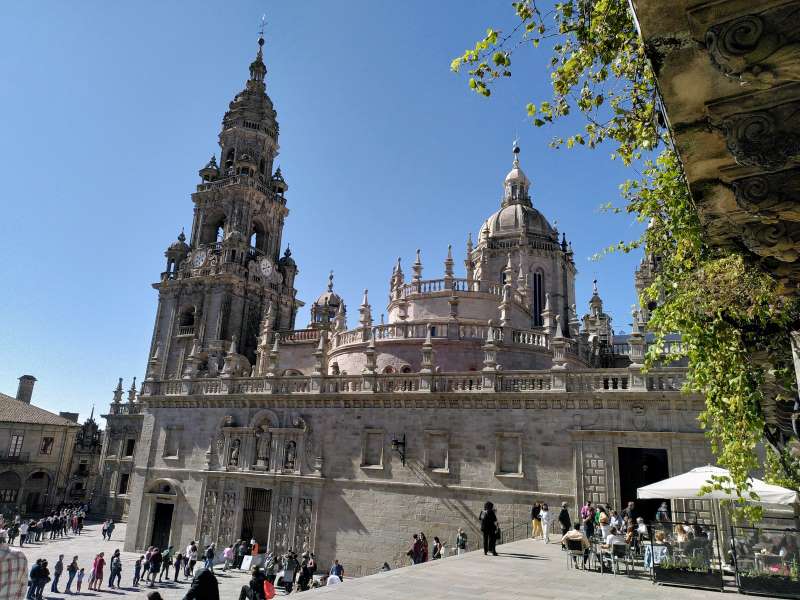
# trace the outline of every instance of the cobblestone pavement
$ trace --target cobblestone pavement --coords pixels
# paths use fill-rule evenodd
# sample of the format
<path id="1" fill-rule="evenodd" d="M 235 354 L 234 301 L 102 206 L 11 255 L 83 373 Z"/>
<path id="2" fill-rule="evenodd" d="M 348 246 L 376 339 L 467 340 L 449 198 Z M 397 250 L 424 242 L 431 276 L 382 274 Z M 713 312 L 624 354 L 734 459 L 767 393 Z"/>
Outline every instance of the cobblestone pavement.
<path id="1" fill-rule="evenodd" d="M 656 586 L 643 576 L 633 577 L 570 569 L 557 543 L 546 545 L 541 541 L 524 540 L 499 546 L 500 557 L 486 557 L 480 552 L 471 552 L 459 557 L 453 557 L 353 580 L 347 579 L 340 585 L 307 592 L 309 600 L 326 594 L 323 600 L 407 600 L 411 598 L 451 598 L 475 600 L 573 600 L 691 600 L 720 599 L 719 592 Z M 107 557 L 124 544 L 125 524 L 117 525 L 111 541 L 102 541 L 99 524 L 89 524 L 81 536 L 23 547 L 30 563 L 41 557 L 48 559 L 51 567 L 62 553 L 67 563 L 74 554 L 79 556 L 79 565 L 88 569 L 95 554 L 103 550 Z M 144 599 L 150 588 L 131 588 L 133 566 L 138 554 L 122 552 L 123 560 L 122 588 L 109 591 L 106 578 L 101 592 L 87 591 L 84 585 L 82 596 L 100 599 L 117 598 Z M 223 573 L 218 566 L 216 571 L 220 585 L 220 599 L 238 600 L 240 587 L 248 580 L 244 573 Z M 157 588 L 166 600 L 182 600 L 189 584 L 181 578 L 178 583 L 164 584 Z M 75 597 L 49 592 L 49 583 L 44 597 L 51 600 Z M 66 579 L 62 579 L 58 588 L 63 591 Z"/>

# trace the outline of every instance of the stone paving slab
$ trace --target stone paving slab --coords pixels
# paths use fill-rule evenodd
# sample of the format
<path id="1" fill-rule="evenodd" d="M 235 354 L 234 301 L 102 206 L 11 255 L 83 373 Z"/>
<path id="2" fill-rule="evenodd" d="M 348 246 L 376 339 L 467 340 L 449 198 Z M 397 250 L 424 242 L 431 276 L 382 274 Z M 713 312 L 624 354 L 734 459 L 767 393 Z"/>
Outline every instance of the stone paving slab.
<path id="1" fill-rule="evenodd" d="M 556 543 L 546 545 L 540 540 L 524 540 L 498 546 L 499 557 L 483 556 L 482 552 L 472 552 L 412 567 L 407 567 L 358 579 L 346 579 L 341 585 L 312 590 L 302 595 L 323 600 L 403 600 L 427 598 L 456 598 L 460 600 L 640 600 L 702 600 L 723 598 L 719 592 L 653 585 L 648 578 L 598 573 L 567 568 L 566 558 Z M 117 525 L 111 541 L 102 541 L 99 524 L 89 524 L 82 535 L 43 543 L 22 548 L 31 563 L 42 556 L 54 565 L 59 554 L 64 554 L 67 561 L 77 553 L 80 565 L 88 570 L 95 554 L 103 550 L 108 558 L 117 548 L 121 549 L 125 533 L 125 524 Z M 122 589 L 108 590 L 106 579 L 101 592 L 87 591 L 88 575 L 85 581 L 82 596 L 103 599 L 144 599 L 150 588 L 135 589 L 131 585 L 134 563 L 139 554 L 123 552 Z M 220 599 L 237 600 L 240 588 L 249 579 L 245 573 L 223 573 L 218 566 L 216 571 L 220 585 Z M 166 600 L 182 600 L 189 584 L 180 577 L 178 583 L 163 584 L 157 588 Z M 49 593 L 49 583 L 44 597 L 49 600 L 62 600 L 76 597 L 63 594 Z M 63 578 L 59 588 L 63 591 L 67 579 Z M 736 593 L 732 588 L 724 594 Z"/>

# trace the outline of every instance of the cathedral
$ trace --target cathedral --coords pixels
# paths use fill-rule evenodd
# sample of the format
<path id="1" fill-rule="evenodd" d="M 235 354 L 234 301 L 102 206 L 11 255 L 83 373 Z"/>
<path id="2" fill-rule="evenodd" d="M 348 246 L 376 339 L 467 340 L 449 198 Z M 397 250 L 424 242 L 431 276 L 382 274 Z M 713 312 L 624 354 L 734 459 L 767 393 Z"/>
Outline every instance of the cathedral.
<path id="1" fill-rule="evenodd" d="M 649 306 L 634 312 L 631 333 L 615 335 L 596 283 L 585 314 L 579 317 L 575 292 L 576 269 L 571 245 L 533 204 L 519 148 L 514 148 L 496 207 L 456 262 L 451 248 L 440 272 L 424 276 L 421 251 L 410 266 L 398 260 L 390 277 L 385 321 L 376 322 L 368 290 L 355 311 L 336 293 L 333 274 L 307 314 L 294 286 L 299 269 L 282 237 L 289 187 L 276 163 L 279 130 L 276 111 L 266 92 L 262 37 L 244 89 L 235 96 L 222 120 L 218 153 L 199 172 L 191 231 L 167 247 L 165 267 L 157 283 L 158 305 L 144 382 L 132 385 L 125 399 L 121 380 L 108 412 L 98 511 L 128 520 L 125 550 L 139 552 L 152 545 L 184 547 L 191 540 L 223 546 L 240 538 L 256 539 L 261 548 L 277 551 L 312 549 L 324 564 L 338 558 L 354 576 L 375 572 L 383 562 L 402 564 L 411 534 L 421 531 L 450 543 L 459 527 L 478 540 L 477 515 L 485 500 L 493 501 L 505 532 L 526 527 L 531 502 L 567 503 L 572 513 L 586 499 L 617 505 L 635 498 L 636 488 L 709 462 L 709 449 L 696 419 L 703 406 L 702 397 L 680 393 L 686 367 L 672 363 L 644 371 Z M 658 265 L 645 257 L 632 283 L 641 291 Z M 681 509 L 704 511 L 703 501 L 685 502 Z"/>

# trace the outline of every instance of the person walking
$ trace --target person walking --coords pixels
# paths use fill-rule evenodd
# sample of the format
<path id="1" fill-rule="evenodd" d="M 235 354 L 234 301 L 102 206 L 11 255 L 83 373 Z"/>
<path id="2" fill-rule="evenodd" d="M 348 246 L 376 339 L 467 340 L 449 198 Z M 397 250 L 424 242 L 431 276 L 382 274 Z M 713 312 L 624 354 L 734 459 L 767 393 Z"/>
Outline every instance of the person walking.
<path id="1" fill-rule="evenodd" d="M 70 594 L 72 593 L 71 588 L 74 579 L 78 571 L 78 563 L 77 565 L 78 555 L 73 556 L 72 560 L 66 569 L 68 578 L 67 583 L 65 589 L 65 593 Z"/>
<path id="2" fill-rule="evenodd" d="M 421 544 L 422 551 L 421 562 L 427 562 L 429 557 L 429 547 L 427 539 L 424 532 L 420 532 L 419 536 Z"/>
<path id="3" fill-rule="evenodd" d="M 161 552 L 162 558 L 162 563 L 161 568 L 158 575 L 158 581 L 162 583 L 164 574 L 166 573 L 167 581 L 169 581 L 169 570 L 172 565 L 172 560 L 173 546 L 171 545 Z"/>
<path id="4" fill-rule="evenodd" d="M 196 543 L 192 541 L 187 552 L 189 559 L 188 565 L 186 571 L 186 577 L 193 577 L 194 573 L 195 566 L 198 560 L 199 552 Z"/>
<path id="5" fill-rule="evenodd" d="M 58 558 L 53 570 L 53 579 L 50 590 L 53 593 L 60 593 L 58 589 L 58 583 L 63 572 L 64 568 L 63 560 L 65 555 L 61 554 Z"/>
<path id="6" fill-rule="evenodd" d="M 107 537 L 107 532 L 108 522 L 107 520 L 103 522 L 101 529 L 101 533 L 104 541 L 105 541 Z"/>
<path id="7" fill-rule="evenodd" d="M 459 528 L 457 534 L 455 544 L 457 555 L 460 556 L 466 552 L 467 544 L 467 535 L 462 528 Z"/>
<path id="8" fill-rule="evenodd" d="M 183 557 L 180 552 L 175 556 L 174 567 L 174 582 L 178 582 L 178 577 L 181 570 L 182 565 L 183 561 Z"/>
<path id="9" fill-rule="evenodd" d="M 540 516 L 540 520 L 542 529 L 542 536 L 546 545 L 550 540 L 549 535 L 551 523 L 551 515 L 549 509 L 548 504 L 544 503 L 541 506 Z"/>
<path id="10" fill-rule="evenodd" d="M 224 572 L 231 568 L 233 562 L 234 556 L 234 551 L 233 547 L 229 544 L 223 551 L 223 557 L 224 561 L 223 570 Z"/>
<path id="11" fill-rule="evenodd" d="M 206 569 L 213 570 L 213 567 L 215 555 L 215 544 L 211 543 L 206 549 L 204 555 L 204 568 Z"/>
<path id="12" fill-rule="evenodd" d="M 156 575 L 160 573 L 161 567 L 163 561 L 161 552 L 159 548 L 155 547 L 150 557 L 150 568 L 149 579 L 150 587 L 155 587 L 155 583 Z"/>
<path id="13" fill-rule="evenodd" d="M 558 518 L 559 523 L 561 527 L 561 533 L 562 537 L 570 530 L 571 524 L 571 519 L 569 514 L 567 502 L 562 502 L 561 507 Z"/>
<path id="14" fill-rule="evenodd" d="M 111 542 L 112 534 L 115 528 L 115 524 L 113 520 L 109 520 L 107 527 L 107 540 Z"/>
<path id="15" fill-rule="evenodd" d="M 24 597 L 27 582 L 28 568 L 28 562 L 25 554 L 19 551 L 12 549 L 8 543 L 4 532 L 0 530 L 0 581 L 4 584 L 0 590 L 0 598 L 4 598 L 8 600 L 15 600 Z"/>
<path id="16" fill-rule="evenodd" d="M 541 505 L 539 501 L 535 501 L 531 509 L 532 534 L 531 537 L 536 540 L 538 537 L 542 537 L 542 527 L 540 514 L 541 512 Z"/>
<path id="17" fill-rule="evenodd" d="M 80 595 L 83 580 L 85 575 L 85 571 L 84 568 L 80 568 L 77 574 L 76 579 L 76 590 Z"/>
<path id="18" fill-rule="evenodd" d="M 484 556 L 491 552 L 494 556 L 498 555 L 495 548 L 498 526 L 497 519 L 492 502 L 487 501 L 479 516 L 480 525 L 483 536 L 483 542 Z"/>
<path id="19" fill-rule="evenodd" d="M 412 565 L 419 564 L 422 560 L 422 545 L 418 534 L 412 534 L 412 542 L 410 547 L 406 554 L 411 558 Z"/>
<path id="20" fill-rule="evenodd" d="M 441 559 L 442 557 L 443 546 L 440 540 L 437 536 L 434 536 L 434 541 L 432 555 L 432 559 L 435 560 Z"/>

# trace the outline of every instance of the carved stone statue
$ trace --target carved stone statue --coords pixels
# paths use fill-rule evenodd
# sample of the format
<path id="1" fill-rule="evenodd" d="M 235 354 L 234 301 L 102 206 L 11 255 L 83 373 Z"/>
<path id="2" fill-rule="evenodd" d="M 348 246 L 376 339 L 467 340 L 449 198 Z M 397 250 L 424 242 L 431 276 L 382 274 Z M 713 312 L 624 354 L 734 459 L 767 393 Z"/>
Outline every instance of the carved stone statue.
<path id="1" fill-rule="evenodd" d="M 234 439 L 231 443 L 231 449 L 228 464 L 228 466 L 237 467 L 239 466 L 239 457 L 240 447 L 241 443 L 239 439 Z"/>
<path id="2" fill-rule="evenodd" d="M 284 469 L 291 470 L 295 470 L 296 458 L 296 442 L 292 440 L 287 443 L 286 448 L 284 465 Z"/>
<path id="3" fill-rule="evenodd" d="M 256 460 L 255 462 L 257 466 L 265 467 L 269 467 L 271 443 L 271 433 L 262 429 L 257 437 L 256 456 Z"/>

